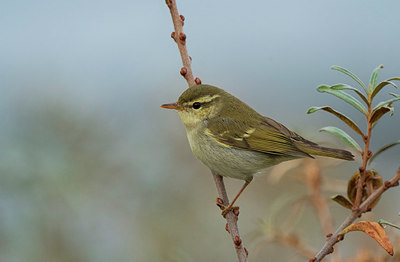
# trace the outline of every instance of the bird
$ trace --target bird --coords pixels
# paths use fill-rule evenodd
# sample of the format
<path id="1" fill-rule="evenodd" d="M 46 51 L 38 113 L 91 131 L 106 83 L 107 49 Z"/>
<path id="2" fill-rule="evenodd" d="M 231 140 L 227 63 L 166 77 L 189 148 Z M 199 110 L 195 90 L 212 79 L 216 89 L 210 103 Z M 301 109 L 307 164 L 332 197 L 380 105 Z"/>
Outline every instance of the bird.
<path id="1" fill-rule="evenodd" d="M 212 171 L 222 176 L 243 180 L 244 184 L 229 206 L 223 206 L 222 216 L 224 216 L 234 208 L 234 204 L 245 189 L 253 179 L 254 175 L 267 168 L 289 160 L 316 156 L 320 156 L 346 160 L 354 160 L 354 156 L 346 150 L 323 147 L 304 138 L 273 119 L 264 116 L 239 99 L 220 88 L 211 85 L 201 84 L 190 87 L 183 92 L 175 103 L 163 104 L 161 108 L 172 109 L 177 111 L 186 129 L 187 137 L 193 154 Z"/>

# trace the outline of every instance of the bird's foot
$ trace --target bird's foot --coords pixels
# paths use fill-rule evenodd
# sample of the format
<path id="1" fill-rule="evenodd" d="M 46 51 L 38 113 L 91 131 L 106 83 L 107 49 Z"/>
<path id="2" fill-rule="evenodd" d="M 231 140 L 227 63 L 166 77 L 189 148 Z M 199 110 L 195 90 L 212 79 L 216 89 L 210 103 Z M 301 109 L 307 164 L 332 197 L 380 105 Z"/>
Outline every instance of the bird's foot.
<path id="1" fill-rule="evenodd" d="M 226 217 L 226 216 L 230 211 L 234 211 L 233 212 L 237 217 L 239 214 L 239 206 L 233 206 L 229 205 L 229 206 L 224 208 L 221 214 L 225 219 Z"/>
<path id="2" fill-rule="evenodd" d="M 217 199 L 216 197 L 216 205 L 222 210 L 226 208 L 222 199 L 218 197 Z"/>
<path id="3" fill-rule="evenodd" d="M 228 206 L 225 206 L 223 200 L 221 198 L 217 198 L 216 200 L 216 204 L 222 211 L 221 215 L 225 218 L 227 214 L 231 211 L 237 216 L 239 215 L 239 207 L 237 206 L 233 206 L 232 203 Z"/>

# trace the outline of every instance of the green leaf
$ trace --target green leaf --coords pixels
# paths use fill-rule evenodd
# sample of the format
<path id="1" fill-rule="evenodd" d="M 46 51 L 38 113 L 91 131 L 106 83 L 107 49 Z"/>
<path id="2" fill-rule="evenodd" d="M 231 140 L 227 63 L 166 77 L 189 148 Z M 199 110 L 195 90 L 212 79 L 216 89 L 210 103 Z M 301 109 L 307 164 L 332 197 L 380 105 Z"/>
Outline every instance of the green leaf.
<path id="1" fill-rule="evenodd" d="M 389 94 L 395 97 L 386 101 L 381 102 L 376 106 L 375 107 L 373 110 L 373 111 L 377 111 L 378 109 L 382 107 L 386 107 L 390 106 L 393 102 L 400 100 L 400 95 L 392 93 Z"/>
<path id="2" fill-rule="evenodd" d="M 368 92 L 365 85 L 364 84 L 358 77 L 348 70 L 342 67 L 338 66 L 332 66 L 331 69 L 339 71 L 349 76 L 354 80 L 364 89 L 367 94 Z"/>
<path id="3" fill-rule="evenodd" d="M 357 89 L 349 85 L 345 84 L 335 84 L 337 85 L 332 85 L 331 88 L 337 90 L 352 90 L 356 92 L 368 106 L 369 103 L 366 97 Z"/>
<path id="4" fill-rule="evenodd" d="M 380 69 L 383 68 L 383 65 L 381 65 L 374 69 L 374 70 L 371 76 L 370 80 L 369 89 L 369 93 L 373 93 L 374 89 L 375 90 L 377 83 L 377 81 Z"/>
<path id="5" fill-rule="evenodd" d="M 333 95 L 341 99 L 355 107 L 358 110 L 365 115 L 367 114 L 367 111 L 365 107 L 356 99 L 352 96 L 340 90 L 336 90 L 329 86 L 325 85 L 321 85 L 317 87 L 317 91 L 323 93 L 325 92 Z"/>
<path id="6" fill-rule="evenodd" d="M 338 137 L 339 138 L 348 145 L 353 148 L 359 151 L 363 151 L 362 150 L 358 143 L 344 131 L 336 127 L 330 126 L 320 129 L 320 132 L 323 131 L 330 133 Z"/>
<path id="7" fill-rule="evenodd" d="M 328 112 L 334 115 L 340 119 L 353 129 L 354 131 L 362 136 L 364 136 L 362 132 L 358 126 L 354 123 L 355 122 L 343 114 L 335 110 L 328 106 L 324 106 L 322 107 L 311 107 L 307 112 L 307 114 L 313 113 L 319 110 L 323 110 Z"/>
<path id="8" fill-rule="evenodd" d="M 380 149 L 370 158 L 369 162 L 371 162 L 380 154 L 390 148 L 396 145 L 400 144 L 400 140 L 399 140 L 397 141 L 396 141 L 387 145 L 386 145 Z"/>
<path id="9" fill-rule="evenodd" d="M 395 228 L 400 230 L 400 226 L 394 224 L 382 219 L 381 218 L 378 222 L 383 228 L 383 225 L 388 225 Z"/>
<path id="10" fill-rule="evenodd" d="M 392 82 L 388 80 L 384 81 L 378 84 L 375 89 L 374 89 L 372 93 L 371 98 L 374 98 L 383 87 L 387 85 L 393 85 L 396 89 L 397 87 L 397 85 Z"/>
<path id="11" fill-rule="evenodd" d="M 400 81 L 400 77 L 395 77 L 391 78 L 385 81 L 389 81 L 398 80 Z"/>
<path id="12" fill-rule="evenodd" d="M 351 210 L 353 207 L 352 203 L 346 198 L 344 196 L 340 195 L 335 195 L 331 197 L 331 199 L 342 206 Z"/>
<path id="13" fill-rule="evenodd" d="M 390 112 L 390 116 L 392 116 L 394 112 L 394 108 L 390 105 L 388 106 L 381 107 L 375 111 L 373 111 L 372 116 L 370 122 L 373 123 L 379 120 L 382 116 L 388 112 Z"/>

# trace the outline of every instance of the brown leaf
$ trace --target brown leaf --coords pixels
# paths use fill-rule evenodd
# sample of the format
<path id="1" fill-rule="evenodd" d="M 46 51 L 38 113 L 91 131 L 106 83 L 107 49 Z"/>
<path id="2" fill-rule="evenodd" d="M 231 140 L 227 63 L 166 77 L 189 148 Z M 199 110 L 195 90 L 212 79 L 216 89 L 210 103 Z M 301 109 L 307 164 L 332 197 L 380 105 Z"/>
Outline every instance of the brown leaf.
<path id="1" fill-rule="evenodd" d="M 343 230 L 340 234 L 340 236 L 342 236 L 352 231 L 361 231 L 367 234 L 371 237 L 375 239 L 392 257 L 393 255 L 393 249 L 392 244 L 388 238 L 382 226 L 375 222 L 363 221 L 359 221 L 361 222 L 354 223 L 349 226 Z"/>
<path id="2" fill-rule="evenodd" d="M 378 109 L 373 111 L 372 116 L 370 120 L 371 123 L 373 123 L 377 121 L 384 115 L 388 112 L 391 111 L 391 115 L 393 113 L 391 105 L 387 105 L 389 106 L 384 106 Z"/>
<path id="3" fill-rule="evenodd" d="M 362 200 L 364 200 L 369 197 L 369 195 L 383 184 L 382 179 L 382 178 L 377 171 L 373 170 L 366 170 L 365 173 L 366 177 L 365 181 L 366 185 L 362 193 Z M 357 192 L 357 184 L 360 178 L 360 172 L 355 172 L 348 182 L 347 193 L 348 199 L 354 204 Z M 370 208 L 373 208 L 379 201 L 380 197 L 378 197 L 370 206 Z"/>
<path id="4" fill-rule="evenodd" d="M 347 195 L 349 199 L 353 204 L 354 202 L 356 197 L 357 187 L 357 183 L 360 177 L 360 173 L 359 172 L 355 172 L 348 182 L 347 191 Z"/>

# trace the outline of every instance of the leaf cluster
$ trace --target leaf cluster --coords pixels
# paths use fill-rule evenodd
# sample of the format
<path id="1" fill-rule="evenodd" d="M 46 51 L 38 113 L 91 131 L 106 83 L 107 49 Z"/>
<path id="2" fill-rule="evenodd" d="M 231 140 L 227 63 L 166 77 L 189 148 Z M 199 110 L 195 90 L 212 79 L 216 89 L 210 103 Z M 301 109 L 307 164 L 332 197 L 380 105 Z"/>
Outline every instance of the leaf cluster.
<path id="1" fill-rule="evenodd" d="M 331 199 L 346 208 L 353 210 L 356 199 L 357 184 L 360 178 L 360 172 L 355 172 L 348 182 L 347 189 L 347 198 L 341 195 L 335 195 L 331 197 Z M 382 186 L 383 182 L 382 176 L 375 170 L 367 170 L 366 173 L 366 177 L 365 182 L 366 186 L 363 190 L 362 195 L 363 200 L 367 199 L 373 192 L 375 190 Z M 380 197 L 378 197 L 370 206 L 371 210 L 378 202 Z"/>
<path id="2" fill-rule="evenodd" d="M 375 127 L 381 117 L 390 111 L 390 116 L 392 116 L 394 112 L 393 103 L 400 100 L 400 94 L 388 93 L 393 97 L 387 100 L 379 102 L 376 106 L 373 107 L 374 99 L 378 93 L 382 91 L 384 87 L 389 86 L 398 87 L 393 81 L 399 81 L 400 77 L 394 77 L 378 83 L 379 72 L 384 67 L 380 64 L 372 73 L 370 79 L 368 88 L 357 76 L 345 68 L 337 66 L 330 67 L 349 76 L 362 88 L 361 90 L 347 84 L 321 85 L 316 88 L 318 92 L 331 94 L 348 103 L 366 117 L 367 123 L 373 127 Z M 357 123 L 347 116 L 329 106 L 321 106 L 319 107 L 312 107 L 308 109 L 307 113 L 310 114 L 320 110 L 330 113 L 338 118 L 348 126 L 365 141 L 366 134 L 362 130 Z M 328 126 L 319 130 L 333 134 L 349 146 L 362 154 L 362 149 L 355 139 L 340 128 L 332 126 Z M 400 140 L 384 146 L 380 149 L 369 159 L 369 163 L 373 161 L 377 156 L 386 150 L 396 145 L 400 144 Z M 350 91 L 355 93 L 359 99 L 348 93 L 345 91 Z"/>
<path id="3" fill-rule="evenodd" d="M 347 84 L 321 85 L 317 87 L 317 91 L 333 95 L 349 104 L 365 116 L 366 122 L 366 131 L 363 132 L 359 125 L 347 116 L 340 112 L 328 106 L 314 107 L 309 108 L 308 114 L 323 110 L 337 117 L 361 137 L 364 144 L 364 151 L 354 138 L 338 127 L 332 126 L 325 127 L 319 130 L 333 134 L 344 142 L 349 146 L 359 152 L 363 160 L 363 164 L 355 174 L 349 179 L 347 189 L 347 198 L 341 195 L 335 195 L 331 199 L 344 207 L 354 211 L 358 209 L 361 203 L 371 196 L 374 191 L 382 187 L 383 183 L 382 177 L 376 170 L 367 170 L 367 165 L 373 161 L 381 153 L 394 146 L 400 144 L 400 140 L 394 142 L 386 145 L 373 154 L 369 150 L 372 129 L 377 125 L 379 120 L 386 114 L 390 112 L 391 117 L 394 112 L 393 103 L 400 100 L 400 94 L 389 93 L 392 97 L 387 100 L 379 102 L 373 107 L 374 98 L 382 91 L 384 87 L 391 86 L 397 89 L 397 85 L 392 81 L 399 81 L 400 77 L 394 77 L 378 83 L 379 72 L 384 67 L 381 65 L 373 70 L 370 78 L 368 87 L 354 74 L 347 69 L 337 66 L 331 68 L 350 76 L 362 89 L 356 88 Z M 351 224 L 342 231 L 337 237 L 342 239 L 346 233 L 353 231 L 362 231 L 375 239 L 390 255 L 394 255 L 392 245 L 383 229 L 383 225 L 389 225 L 398 228 L 399 227 L 384 220 L 377 222 L 373 222 L 363 221 Z M 380 194 L 373 202 L 369 204 L 368 209 L 369 211 L 379 202 Z M 353 92 L 358 96 L 357 98 L 348 93 Z"/>

